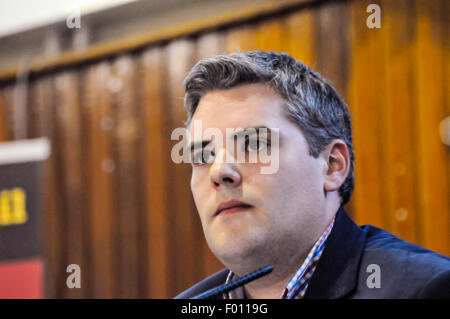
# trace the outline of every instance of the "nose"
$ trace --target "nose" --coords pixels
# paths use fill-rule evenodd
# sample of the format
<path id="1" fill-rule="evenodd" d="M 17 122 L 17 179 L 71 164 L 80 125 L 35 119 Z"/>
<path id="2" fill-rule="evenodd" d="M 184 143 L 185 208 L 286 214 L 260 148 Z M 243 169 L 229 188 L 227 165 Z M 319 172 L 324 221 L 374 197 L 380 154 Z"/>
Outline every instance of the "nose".
<path id="1" fill-rule="evenodd" d="M 216 188 L 225 187 L 237 187 L 241 184 L 242 178 L 238 168 L 234 163 L 227 163 L 224 159 L 225 155 L 220 154 L 223 156 L 216 156 L 215 161 L 211 167 L 210 172 L 210 178 L 212 182 Z"/>

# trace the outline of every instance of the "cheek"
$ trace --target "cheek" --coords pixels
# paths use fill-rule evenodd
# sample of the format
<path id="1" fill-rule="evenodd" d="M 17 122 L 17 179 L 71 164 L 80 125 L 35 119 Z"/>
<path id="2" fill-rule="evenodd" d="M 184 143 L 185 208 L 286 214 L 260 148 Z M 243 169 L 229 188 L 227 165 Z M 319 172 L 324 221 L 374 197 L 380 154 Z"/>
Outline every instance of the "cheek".
<path id="1" fill-rule="evenodd" d="M 306 204 L 310 201 L 312 205 L 321 194 L 321 173 L 317 161 L 312 156 L 291 152 L 285 156 L 280 158 L 280 168 L 277 174 L 273 175 L 272 190 L 281 200 L 280 204 L 295 203 L 301 203 Z"/>
<path id="2" fill-rule="evenodd" d="M 208 184 L 206 180 L 206 176 L 202 176 L 201 172 L 195 171 L 193 171 L 191 178 L 191 182 L 190 184 L 193 197 L 195 203 L 199 212 L 199 213 L 203 211 L 203 208 L 207 200 L 208 190 Z"/>

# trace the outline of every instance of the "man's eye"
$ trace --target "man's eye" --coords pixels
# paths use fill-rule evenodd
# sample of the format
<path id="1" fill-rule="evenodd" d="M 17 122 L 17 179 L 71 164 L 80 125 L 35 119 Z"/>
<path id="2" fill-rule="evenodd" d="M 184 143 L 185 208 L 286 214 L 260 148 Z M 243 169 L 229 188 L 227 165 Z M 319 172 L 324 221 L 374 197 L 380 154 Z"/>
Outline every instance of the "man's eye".
<path id="1" fill-rule="evenodd" d="M 254 138 L 252 139 L 247 139 L 245 143 L 245 150 L 251 152 L 257 152 L 262 150 L 270 145 L 270 142 L 266 140 L 258 138 Z"/>
<path id="2" fill-rule="evenodd" d="M 195 155 L 194 153 L 192 164 L 195 165 L 202 165 L 212 163 L 214 159 L 214 152 L 209 150 L 204 150 L 202 151 L 198 151 Z"/>

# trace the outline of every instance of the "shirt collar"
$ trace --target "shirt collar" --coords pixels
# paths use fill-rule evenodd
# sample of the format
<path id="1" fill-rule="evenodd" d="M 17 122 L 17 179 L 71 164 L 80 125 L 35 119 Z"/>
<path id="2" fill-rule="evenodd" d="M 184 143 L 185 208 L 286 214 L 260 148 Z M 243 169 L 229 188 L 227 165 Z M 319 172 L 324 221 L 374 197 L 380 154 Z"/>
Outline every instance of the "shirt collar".
<path id="1" fill-rule="evenodd" d="M 359 271 L 361 257 L 363 253 L 366 241 L 366 233 L 357 225 L 353 222 L 341 206 L 336 215 L 335 224 L 327 240 L 327 243 L 310 283 L 305 295 L 305 299 L 331 299 L 344 297 L 356 289 Z"/>

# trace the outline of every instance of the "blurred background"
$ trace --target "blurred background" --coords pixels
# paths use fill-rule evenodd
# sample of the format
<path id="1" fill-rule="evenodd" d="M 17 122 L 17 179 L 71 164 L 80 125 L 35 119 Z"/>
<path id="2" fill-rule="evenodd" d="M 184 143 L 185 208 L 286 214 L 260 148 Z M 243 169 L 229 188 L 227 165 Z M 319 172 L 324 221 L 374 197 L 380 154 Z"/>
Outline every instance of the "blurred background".
<path id="1" fill-rule="evenodd" d="M 450 254 L 449 218 L 450 154 L 445 118 L 450 115 L 449 23 L 450 3 L 446 0 L 373 0 L 367 1 L 251 0 L 48 1 L 2 1 L 0 5 L 0 142 L 47 137 L 51 146 L 50 156 L 43 164 L 40 218 L 42 247 L 39 257 L 43 264 L 41 298 L 170 298 L 222 267 L 207 247 L 189 188 L 190 168 L 188 164 L 175 165 L 170 158 L 172 129 L 183 126 L 185 118 L 182 81 L 189 70 L 199 59 L 219 54 L 260 49 L 289 53 L 332 81 L 349 106 L 353 120 L 356 186 L 352 199 L 345 209 L 358 224 L 371 224 L 385 229 L 404 239 L 446 255 Z M 68 264 L 79 264 L 81 271 L 81 288 L 67 288 Z M 365 10 L 373 2 L 381 7 L 381 28 L 368 28 L 366 23 L 370 13 Z"/>

